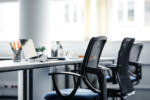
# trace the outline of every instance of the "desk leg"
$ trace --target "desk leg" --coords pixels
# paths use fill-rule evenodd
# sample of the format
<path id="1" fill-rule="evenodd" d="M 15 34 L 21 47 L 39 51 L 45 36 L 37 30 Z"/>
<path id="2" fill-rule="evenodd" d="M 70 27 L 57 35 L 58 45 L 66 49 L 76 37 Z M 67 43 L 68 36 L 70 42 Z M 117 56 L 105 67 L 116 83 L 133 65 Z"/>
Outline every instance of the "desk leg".
<path id="1" fill-rule="evenodd" d="M 67 75 L 65 75 L 65 88 L 69 88 L 69 76 Z M 65 65 L 65 71 L 68 71 L 69 69 L 68 65 Z"/>
<path id="2" fill-rule="evenodd" d="M 33 69 L 29 69 L 29 100 L 33 100 Z"/>
<path id="3" fill-rule="evenodd" d="M 21 74 L 21 72 L 19 73 L 20 77 L 19 76 L 19 81 L 23 81 L 21 82 L 17 83 L 19 84 L 23 84 L 19 86 L 19 90 L 18 91 L 22 93 L 18 93 L 19 99 L 17 100 L 33 100 L 33 70 L 31 69 L 29 70 L 29 74 L 28 76 L 27 70 L 23 70 Z"/>
<path id="4" fill-rule="evenodd" d="M 116 73 L 114 69 L 112 72 L 113 82 L 112 80 L 113 84 L 115 84 L 117 83 L 116 77 Z"/>
<path id="5" fill-rule="evenodd" d="M 23 70 L 23 100 L 27 100 L 27 70 Z"/>
<path id="6" fill-rule="evenodd" d="M 27 71 L 25 70 L 21 70 L 23 71 L 18 71 L 18 100 L 27 100 Z"/>
<path id="7" fill-rule="evenodd" d="M 80 70 L 81 66 L 81 63 L 77 64 L 74 64 L 74 70 L 77 71 L 75 70 Z M 76 84 L 77 80 L 76 76 L 75 78 L 74 76 L 74 84 Z M 81 88 L 81 78 L 79 81 L 79 85 Z"/>

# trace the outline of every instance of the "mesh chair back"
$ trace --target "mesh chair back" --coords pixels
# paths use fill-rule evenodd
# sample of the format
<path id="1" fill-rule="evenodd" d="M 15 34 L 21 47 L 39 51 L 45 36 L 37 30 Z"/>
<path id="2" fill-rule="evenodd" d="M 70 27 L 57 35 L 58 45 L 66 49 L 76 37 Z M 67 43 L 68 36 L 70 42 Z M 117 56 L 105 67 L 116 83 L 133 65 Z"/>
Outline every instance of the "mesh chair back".
<path id="1" fill-rule="evenodd" d="M 104 79 L 103 79 L 104 77 L 104 73 L 102 72 L 98 73 L 100 74 L 99 76 L 99 77 L 97 77 L 97 75 L 91 73 L 94 73 L 92 72 L 88 72 L 87 69 L 90 68 L 97 68 L 98 66 L 99 61 L 100 57 L 101 54 L 107 38 L 103 36 L 101 37 L 93 37 L 90 41 L 85 54 L 85 57 L 84 57 L 81 69 L 82 72 L 81 73 L 85 78 L 84 83 L 85 81 L 86 86 L 96 92 L 99 92 L 99 90 L 106 90 L 106 87 L 104 87 L 105 84 Z M 96 85 L 92 83 L 95 82 L 93 81 L 98 82 L 99 80 L 99 85 L 100 83 L 102 84 L 98 86 L 100 87 L 99 88 L 98 90 L 97 87 L 93 87 Z M 106 95 L 104 92 L 103 95 L 104 93 L 103 97 L 105 95 L 106 97 Z M 98 78 L 101 77 L 103 77 L 103 78 L 99 79 L 101 78 Z M 101 82 L 102 79 L 103 81 Z M 102 100 L 104 100 L 103 98 Z"/>
<path id="2" fill-rule="evenodd" d="M 102 36 L 104 37 L 93 37 L 90 41 L 86 51 L 82 66 L 82 70 L 85 71 L 84 68 L 85 70 L 87 66 L 88 67 L 97 68 L 98 66 L 99 61 L 100 57 L 101 54 L 106 41 L 106 37 Z M 90 76 L 89 79 L 89 80 L 93 80 L 91 81 L 95 80 L 95 77 L 92 78 L 92 75 L 88 75 Z"/>
<path id="3" fill-rule="evenodd" d="M 85 58 L 83 62 L 83 66 L 86 67 L 84 66 L 88 67 L 97 68 L 98 63 L 100 58 L 101 53 L 106 40 L 106 38 L 104 37 L 98 37 L 96 38 L 92 38 L 90 42 L 89 43 L 86 54 L 85 53 Z M 90 83 L 91 85 L 92 83 L 93 87 L 97 88 L 98 81 L 96 75 L 90 73 L 86 73 L 86 76 L 88 80 Z"/>
<path id="4" fill-rule="evenodd" d="M 97 68 L 97 66 L 99 62 L 100 56 L 102 52 L 104 45 L 106 41 L 106 37 L 102 36 L 104 37 L 93 37 L 90 41 L 86 51 L 82 66 L 83 69 L 85 69 L 86 65 L 88 67 L 92 67 Z"/>
<path id="5" fill-rule="evenodd" d="M 140 55 L 143 47 L 143 44 L 141 43 L 137 43 L 133 45 L 131 50 L 130 55 L 129 61 L 134 62 L 138 62 L 139 58 Z M 129 71 L 133 73 L 134 74 L 136 74 L 136 68 L 133 66 L 129 66 Z"/>
<path id="6" fill-rule="evenodd" d="M 82 66 L 84 70 L 84 68 L 85 66 L 90 67 L 98 68 L 97 67 L 97 66 L 99 62 L 100 56 L 102 52 L 104 45 L 106 41 L 106 37 L 102 36 L 104 37 L 93 37 L 90 41 L 86 51 Z"/>
<path id="7" fill-rule="evenodd" d="M 136 62 L 140 59 L 139 58 L 141 51 L 143 47 L 143 44 L 139 43 L 137 43 L 133 45 L 131 50 L 130 55 L 129 61 Z"/>
<path id="8" fill-rule="evenodd" d="M 132 38 L 125 38 L 122 43 L 121 46 L 118 56 L 117 67 L 117 76 L 118 80 L 121 90 L 122 95 L 123 95 L 125 96 L 134 91 L 133 86 L 129 77 L 128 69 L 129 57 L 131 49 L 133 45 L 134 39 Z"/>

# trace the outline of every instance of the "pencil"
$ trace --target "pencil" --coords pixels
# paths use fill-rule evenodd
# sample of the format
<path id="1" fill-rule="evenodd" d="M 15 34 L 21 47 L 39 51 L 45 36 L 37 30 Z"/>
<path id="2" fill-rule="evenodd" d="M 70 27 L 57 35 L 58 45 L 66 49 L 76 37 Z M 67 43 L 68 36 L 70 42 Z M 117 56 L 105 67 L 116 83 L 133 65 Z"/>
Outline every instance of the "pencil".
<path id="1" fill-rule="evenodd" d="M 13 48 L 12 42 L 10 42 L 11 48 Z"/>
<path id="2" fill-rule="evenodd" d="M 19 42 L 18 40 L 18 51 L 20 49 Z"/>
<path id="3" fill-rule="evenodd" d="M 15 41 L 14 44 L 14 50 L 16 51 Z"/>
<path id="4" fill-rule="evenodd" d="M 14 51 L 14 48 L 12 42 L 10 42 L 10 45 L 13 51 Z"/>

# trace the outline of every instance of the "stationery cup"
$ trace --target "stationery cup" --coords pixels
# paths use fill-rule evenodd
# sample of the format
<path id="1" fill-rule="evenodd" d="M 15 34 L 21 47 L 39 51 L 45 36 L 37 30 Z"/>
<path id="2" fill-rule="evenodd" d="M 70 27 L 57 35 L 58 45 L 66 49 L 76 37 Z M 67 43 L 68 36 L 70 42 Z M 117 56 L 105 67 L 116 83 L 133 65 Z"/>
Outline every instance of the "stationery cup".
<path id="1" fill-rule="evenodd" d="M 22 58 L 21 52 L 22 54 L 21 50 L 16 50 L 16 52 L 14 52 L 14 57 L 13 61 L 16 62 L 20 62 Z"/>
<path id="2" fill-rule="evenodd" d="M 23 57 L 22 56 L 22 51 L 21 46 L 18 40 L 17 44 L 14 40 L 13 42 L 11 42 L 9 43 L 12 50 L 14 56 L 13 59 L 14 62 L 20 62 L 21 61 Z"/>

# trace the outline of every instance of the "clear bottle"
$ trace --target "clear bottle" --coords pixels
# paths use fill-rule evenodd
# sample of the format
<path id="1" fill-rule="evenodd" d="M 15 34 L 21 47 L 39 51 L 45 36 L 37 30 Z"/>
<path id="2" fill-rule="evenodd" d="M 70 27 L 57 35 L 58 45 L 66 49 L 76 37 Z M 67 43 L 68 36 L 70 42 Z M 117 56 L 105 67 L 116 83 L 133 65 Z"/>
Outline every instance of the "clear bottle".
<path id="1" fill-rule="evenodd" d="M 64 57 L 65 55 L 63 47 L 61 43 L 59 42 L 61 41 L 57 41 L 57 57 Z"/>

